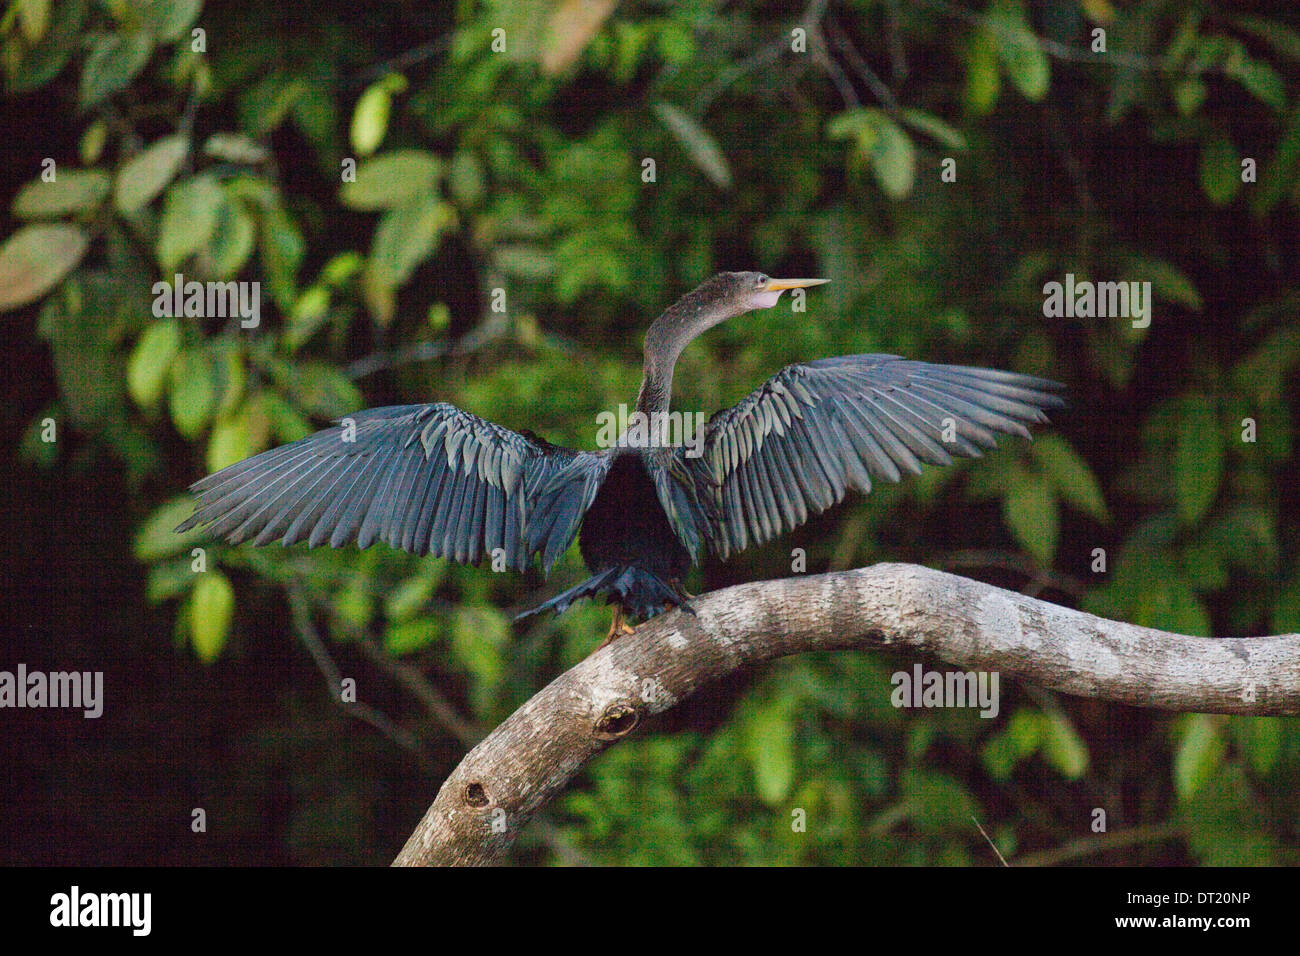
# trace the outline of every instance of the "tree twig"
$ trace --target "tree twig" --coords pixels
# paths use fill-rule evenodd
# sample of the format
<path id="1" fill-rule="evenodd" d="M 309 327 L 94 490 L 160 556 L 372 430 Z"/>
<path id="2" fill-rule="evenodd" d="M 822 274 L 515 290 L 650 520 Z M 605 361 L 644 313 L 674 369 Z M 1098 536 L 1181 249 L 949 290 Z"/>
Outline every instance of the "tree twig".
<path id="1" fill-rule="evenodd" d="M 923 652 L 959 668 L 990 671 L 1072 695 L 1169 710 L 1274 715 L 1300 715 L 1300 635 L 1219 639 L 1181 636 L 1093 616 L 955 575 L 913 565 L 883 564 L 864 569 L 741 585 L 695 598 L 693 615 L 675 611 L 656 618 L 585 659 L 534 696 L 475 747 L 445 781 L 438 796 L 395 861 L 396 865 L 477 864 L 500 860 L 538 809 L 555 797 L 586 762 L 614 742 L 626 737 L 647 717 L 673 707 L 702 686 L 747 665 L 806 651 L 893 649 Z"/>

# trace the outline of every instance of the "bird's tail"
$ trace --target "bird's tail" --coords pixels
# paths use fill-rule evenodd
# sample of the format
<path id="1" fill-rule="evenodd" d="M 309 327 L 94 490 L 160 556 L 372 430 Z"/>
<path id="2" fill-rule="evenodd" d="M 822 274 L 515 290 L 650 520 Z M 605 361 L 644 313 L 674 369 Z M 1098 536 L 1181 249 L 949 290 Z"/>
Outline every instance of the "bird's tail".
<path id="1" fill-rule="evenodd" d="M 689 604 L 690 597 L 675 584 L 648 570 L 627 565 L 620 565 L 602 571 L 576 586 L 515 617 L 516 621 L 550 610 L 560 613 L 564 612 L 577 600 L 596 597 L 607 592 L 606 604 L 620 604 L 630 615 L 644 619 L 660 614 L 670 606 L 680 607 L 689 613 L 694 613 Z"/>

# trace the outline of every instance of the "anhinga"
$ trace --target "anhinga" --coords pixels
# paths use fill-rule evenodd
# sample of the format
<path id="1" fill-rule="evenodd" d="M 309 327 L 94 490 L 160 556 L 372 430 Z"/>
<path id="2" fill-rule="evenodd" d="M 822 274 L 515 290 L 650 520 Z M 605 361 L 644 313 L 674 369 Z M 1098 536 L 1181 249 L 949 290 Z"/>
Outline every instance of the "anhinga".
<path id="1" fill-rule="evenodd" d="M 873 479 L 897 482 L 904 473 L 920 474 L 922 463 L 944 465 L 995 447 L 994 432 L 1028 436 L 1026 425 L 1046 422 L 1044 409 L 1063 406 L 1054 381 L 1003 371 L 933 364 L 880 354 L 843 356 L 787 366 L 736 405 L 709 418 L 701 443 L 671 445 L 661 427 L 644 428 L 644 421 L 665 422 L 675 362 L 687 344 L 707 329 L 746 312 L 775 305 L 785 290 L 809 287 L 828 280 L 779 280 L 752 271 L 716 274 L 673 305 L 652 324 L 645 338 L 644 376 L 635 410 L 645 415 L 609 449 L 575 451 L 505 428 L 445 403 L 383 407 L 357 413 L 337 426 L 239 462 L 193 484 L 197 510 L 177 531 L 203 524 L 228 541 L 366 547 L 377 540 L 418 555 L 431 554 L 470 564 L 497 556 L 509 569 L 524 570 L 538 554 L 546 573 L 579 532 L 580 553 L 593 576 L 535 609 L 565 611 L 575 599 L 605 594 L 616 611 L 608 640 L 628 628 L 623 616 L 650 617 L 672 606 L 689 606 L 680 580 L 707 547 L 721 558 L 789 531 L 842 500 L 847 489 L 869 492 Z"/>

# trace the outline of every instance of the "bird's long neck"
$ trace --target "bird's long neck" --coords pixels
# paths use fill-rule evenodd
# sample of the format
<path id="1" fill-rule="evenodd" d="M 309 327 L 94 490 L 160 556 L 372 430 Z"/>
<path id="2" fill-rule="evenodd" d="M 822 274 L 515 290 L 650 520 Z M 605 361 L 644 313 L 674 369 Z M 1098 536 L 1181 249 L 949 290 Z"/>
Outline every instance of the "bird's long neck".
<path id="1" fill-rule="evenodd" d="M 645 340 L 643 378 L 636 405 L 636 410 L 649 414 L 668 411 L 670 406 L 674 366 L 678 358 L 687 345 L 701 333 L 731 316 L 725 305 L 714 298 L 701 295 L 698 289 L 681 299 L 656 319 L 647 332 Z"/>

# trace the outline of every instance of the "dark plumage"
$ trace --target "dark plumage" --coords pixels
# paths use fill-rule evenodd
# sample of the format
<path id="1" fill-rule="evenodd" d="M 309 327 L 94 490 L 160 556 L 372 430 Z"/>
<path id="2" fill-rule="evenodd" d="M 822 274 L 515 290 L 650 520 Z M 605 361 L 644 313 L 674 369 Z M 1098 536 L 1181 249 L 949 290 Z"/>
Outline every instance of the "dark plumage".
<path id="1" fill-rule="evenodd" d="M 579 549 L 593 577 L 535 609 L 563 611 L 576 599 L 603 595 L 616 607 L 613 638 L 625 613 L 644 618 L 689 601 L 680 580 L 707 548 L 723 558 L 781 535 L 842 500 L 849 488 L 866 494 L 875 480 L 891 481 L 995 447 L 994 433 L 1028 436 L 1027 426 L 1047 421 L 1043 410 L 1063 405 L 1056 382 L 1014 373 L 905 360 L 891 355 L 868 354 L 824 359 L 787 366 L 737 404 L 708 420 L 699 456 L 630 428 L 617 446 L 592 453 L 554 446 L 526 432 L 521 435 L 445 403 L 379 408 L 357 413 L 334 427 L 243 461 L 194 483 L 197 510 L 177 531 L 203 524 L 230 542 L 368 546 L 377 539 L 402 550 L 473 563 L 497 555 L 509 569 L 522 570 L 538 556 L 547 572 L 580 531 Z M 815 285 L 822 280 L 773 280 L 757 273 L 720 273 L 687 295 L 655 321 L 646 336 L 645 374 L 636 410 L 650 416 L 668 411 L 673 367 L 684 346 L 708 328 L 755 308 L 772 307 L 784 290 Z"/>

